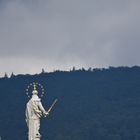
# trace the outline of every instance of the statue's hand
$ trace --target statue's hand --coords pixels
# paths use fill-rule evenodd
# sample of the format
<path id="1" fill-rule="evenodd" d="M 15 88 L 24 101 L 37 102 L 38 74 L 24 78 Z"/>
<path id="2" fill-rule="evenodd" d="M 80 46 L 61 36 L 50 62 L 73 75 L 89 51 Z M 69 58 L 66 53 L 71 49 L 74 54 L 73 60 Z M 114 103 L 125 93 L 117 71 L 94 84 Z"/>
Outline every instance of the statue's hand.
<path id="1" fill-rule="evenodd" d="M 44 113 L 44 117 L 46 117 L 50 114 L 47 112 L 46 112 Z"/>

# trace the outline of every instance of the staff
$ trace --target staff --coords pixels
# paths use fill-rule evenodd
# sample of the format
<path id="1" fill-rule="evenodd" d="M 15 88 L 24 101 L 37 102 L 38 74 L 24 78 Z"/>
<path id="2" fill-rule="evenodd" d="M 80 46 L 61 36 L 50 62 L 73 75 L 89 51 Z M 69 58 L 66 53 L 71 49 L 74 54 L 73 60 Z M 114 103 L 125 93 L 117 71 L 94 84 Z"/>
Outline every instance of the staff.
<path id="1" fill-rule="evenodd" d="M 58 99 L 55 99 L 51 106 L 50 107 L 47 112 L 49 115 L 49 113 L 52 109 L 56 103 Z M 46 117 L 46 116 L 45 115 L 45 117 Z"/>

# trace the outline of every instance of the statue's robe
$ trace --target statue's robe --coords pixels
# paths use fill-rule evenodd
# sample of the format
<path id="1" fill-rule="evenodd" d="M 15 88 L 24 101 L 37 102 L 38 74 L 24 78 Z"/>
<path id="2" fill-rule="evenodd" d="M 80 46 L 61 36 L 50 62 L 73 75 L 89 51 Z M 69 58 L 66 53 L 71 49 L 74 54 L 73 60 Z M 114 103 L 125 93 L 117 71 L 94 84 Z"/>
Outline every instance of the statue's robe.
<path id="1" fill-rule="evenodd" d="M 28 128 L 28 140 L 40 140 L 40 135 L 39 131 L 40 127 L 40 119 L 45 112 L 46 112 L 42 105 L 40 98 L 36 95 L 32 95 L 32 97 L 29 101 L 26 106 L 26 120 Z"/>

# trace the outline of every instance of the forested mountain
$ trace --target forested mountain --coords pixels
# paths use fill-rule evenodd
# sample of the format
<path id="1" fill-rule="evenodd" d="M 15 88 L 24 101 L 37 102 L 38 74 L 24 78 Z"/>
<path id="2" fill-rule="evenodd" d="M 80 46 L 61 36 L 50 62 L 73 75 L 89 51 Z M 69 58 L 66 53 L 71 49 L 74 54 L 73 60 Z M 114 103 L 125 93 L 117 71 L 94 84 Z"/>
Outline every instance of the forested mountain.
<path id="1" fill-rule="evenodd" d="M 3 140 L 27 140 L 27 129 L 25 121 L 25 109 L 28 99 L 26 95 L 26 89 L 29 83 L 36 82 L 41 83 L 44 87 L 45 91 L 45 95 L 42 99 L 43 105 L 47 110 L 55 98 L 59 99 L 57 103 L 48 117 L 41 120 L 41 128 L 42 140 L 140 140 L 140 67 L 135 66 L 130 68 L 128 67 L 120 67 L 116 68 L 112 67 L 105 69 L 73 70 L 69 72 L 63 71 L 57 71 L 50 73 L 44 73 L 33 75 L 15 75 L 10 78 L 0 78 L 0 135 Z"/>

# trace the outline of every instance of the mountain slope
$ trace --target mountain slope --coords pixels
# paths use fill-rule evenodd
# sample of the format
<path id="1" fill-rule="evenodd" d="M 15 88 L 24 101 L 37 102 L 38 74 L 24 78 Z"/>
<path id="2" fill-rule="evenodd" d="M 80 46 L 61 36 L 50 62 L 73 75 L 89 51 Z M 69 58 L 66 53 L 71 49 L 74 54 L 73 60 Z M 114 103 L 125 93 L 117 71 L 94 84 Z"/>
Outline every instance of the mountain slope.
<path id="1" fill-rule="evenodd" d="M 140 67 L 134 67 L 130 68 L 126 67 L 121 67 L 115 68 L 111 67 L 108 69 L 95 69 L 91 71 L 81 70 L 72 71 L 68 72 L 62 71 L 58 71 L 51 73 L 47 73 L 35 75 L 21 75 L 15 76 L 11 78 L 0 78 L 0 95 L 1 99 L 0 104 L 1 107 L 0 112 L 0 135 L 3 139 L 12 140 L 16 140 L 18 139 L 23 140 L 27 139 L 27 129 L 25 121 L 25 107 L 28 100 L 25 89 L 26 89 L 28 84 L 35 81 L 42 84 L 45 89 L 45 95 L 42 99 L 43 105 L 47 110 L 55 98 L 59 100 L 47 119 L 41 119 L 41 128 L 42 140 L 46 140 L 47 138 L 51 140 L 140 140 L 140 108 Z"/>

